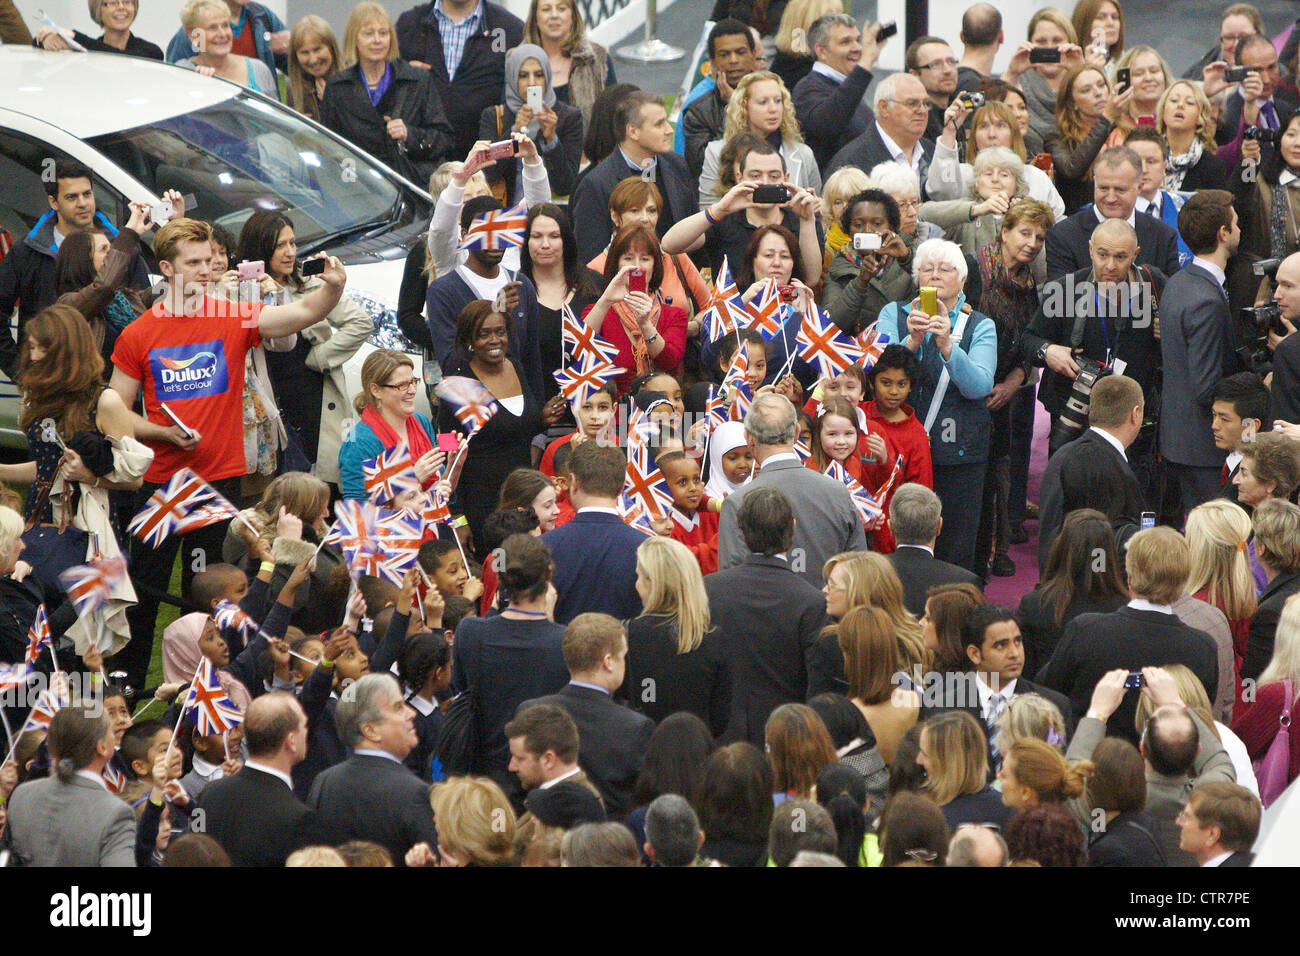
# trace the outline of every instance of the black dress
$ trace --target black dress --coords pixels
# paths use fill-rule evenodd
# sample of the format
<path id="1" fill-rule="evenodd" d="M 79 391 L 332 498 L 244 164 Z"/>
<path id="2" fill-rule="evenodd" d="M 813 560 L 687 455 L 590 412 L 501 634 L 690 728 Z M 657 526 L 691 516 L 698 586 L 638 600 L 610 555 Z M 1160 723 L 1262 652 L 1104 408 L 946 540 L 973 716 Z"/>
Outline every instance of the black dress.
<path id="1" fill-rule="evenodd" d="M 486 558 L 486 552 L 482 551 L 482 526 L 485 519 L 496 509 L 501 485 L 512 469 L 531 467 L 531 443 L 533 436 L 542 430 L 540 401 L 529 390 L 525 373 L 516 360 L 511 358 L 525 403 L 520 415 L 513 414 L 501 400 L 497 401 L 498 410 L 470 441 L 457 489 L 472 536 L 477 558 L 480 562 Z M 438 431 L 465 430 L 445 403 L 438 408 Z M 467 362 L 463 363 L 452 374 L 478 379 Z"/>

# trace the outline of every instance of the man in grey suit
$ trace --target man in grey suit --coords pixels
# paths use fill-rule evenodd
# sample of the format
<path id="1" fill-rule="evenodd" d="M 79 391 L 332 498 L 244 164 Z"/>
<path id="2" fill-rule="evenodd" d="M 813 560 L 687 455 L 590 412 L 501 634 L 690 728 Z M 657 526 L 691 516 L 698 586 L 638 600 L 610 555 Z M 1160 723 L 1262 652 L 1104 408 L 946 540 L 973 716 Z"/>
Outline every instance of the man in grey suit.
<path id="1" fill-rule="evenodd" d="M 756 397 L 744 421 L 747 441 L 755 461 L 756 473 L 744 487 L 724 500 L 719 519 L 719 571 L 741 564 L 748 553 L 736 519 L 743 499 L 753 488 L 774 487 L 782 491 L 789 501 L 795 518 L 793 542 L 789 557 L 789 567 L 818 589 L 822 584 L 822 567 L 831 556 L 845 551 L 866 549 L 867 545 L 862 521 L 843 483 L 805 467 L 794 450 L 797 428 L 795 408 L 784 396 L 768 392 Z"/>
<path id="2" fill-rule="evenodd" d="M 130 805 L 109 792 L 101 775 L 115 751 L 113 729 L 101 709 L 97 715 L 82 706 L 70 705 L 56 712 L 48 731 L 47 744 L 56 775 L 24 783 L 15 790 L 8 803 L 8 824 L 13 851 L 23 865 L 41 867 L 135 867 L 135 818 Z"/>
<path id="3" fill-rule="evenodd" d="M 1235 783 L 1235 773 L 1231 759 L 1214 733 L 1193 710 L 1183 704 L 1173 677 L 1161 667 L 1143 667 L 1142 674 L 1154 709 L 1141 736 L 1140 751 L 1146 763 L 1147 798 L 1144 812 L 1151 820 L 1169 866 L 1197 866 L 1195 858 L 1180 848 L 1181 831 L 1177 821 L 1194 786 L 1217 781 Z M 1066 755 L 1068 761 L 1089 759 L 1106 733 L 1106 723 L 1125 699 L 1127 669 L 1109 670 L 1096 684 L 1087 713 L 1077 726 Z"/>
<path id="4" fill-rule="evenodd" d="M 1183 514 L 1220 494 L 1220 472 L 1226 456 L 1216 445 L 1212 429 L 1213 388 L 1227 373 L 1235 371 L 1231 312 L 1225 287 L 1227 262 L 1237 251 L 1241 233 L 1231 194 L 1224 190 L 1202 190 L 1189 199 L 1179 213 L 1179 230 L 1195 259 L 1167 280 L 1160 306 L 1160 340 L 1163 374 L 1159 447 L 1178 486 Z"/>

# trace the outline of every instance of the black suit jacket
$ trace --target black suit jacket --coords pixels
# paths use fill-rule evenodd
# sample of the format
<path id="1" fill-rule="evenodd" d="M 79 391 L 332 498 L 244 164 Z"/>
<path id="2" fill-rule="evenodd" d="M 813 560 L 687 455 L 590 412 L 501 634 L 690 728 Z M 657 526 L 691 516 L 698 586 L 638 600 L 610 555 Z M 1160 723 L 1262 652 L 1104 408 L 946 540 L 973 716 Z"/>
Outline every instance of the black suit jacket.
<path id="1" fill-rule="evenodd" d="M 1051 280 L 1082 269 L 1092 269 L 1088 243 L 1093 231 L 1100 224 L 1093 206 L 1088 205 L 1052 226 L 1048 231 L 1046 239 L 1046 262 L 1047 278 Z M 1179 270 L 1177 233 L 1163 221 L 1145 213 L 1136 213 L 1134 219 L 1139 248 L 1137 264 L 1153 266 L 1168 276 Z"/>
<path id="2" fill-rule="evenodd" d="M 1023 596 L 1018 607 L 1017 614 L 1023 637 L 1025 658 L 1024 673 L 1035 674 L 1051 657 L 1064 626 L 1082 614 L 1107 613 L 1115 611 L 1127 604 L 1127 597 L 1116 595 L 1106 600 L 1098 601 L 1085 596 L 1076 596 L 1066 608 L 1059 626 L 1050 610 L 1042 604 L 1041 584 Z"/>
<path id="3" fill-rule="evenodd" d="M 1282 573 L 1267 583 L 1260 593 L 1258 606 L 1251 617 L 1246 649 L 1241 667 L 1241 678 L 1257 679 L 1273 656 L 1275 634 L 1282 609 L 1287 599 L 1300 590 L 1300 573 Z"/>
<path id="4" fill-rule="evenodd" d="M 615 515 L 598 512 L 581 512 L 566 524 L 543 535 L 541 540 L 549 550 L 554 562 L 553 582 L 558 594 L 553 619 L 559 624 L 566 624 L 581 612 L 602 612 L 623 620 L 640 615 L 642 608 L 641 598 L 635 589 L 637 548 L 646 538 Z"/>
<path id="5" fill-rule="evenodd" d="M 613 232 L 613 226 L 609 211 L 609 198 L 614 188 L 625 178 L 641 176 L 641 171 L 630 168 L 617 145 L 609 156 L 580 178 L 571 197 L 571 213 L 577 236 L 579 262 L 589 262 L 604 250 Z M 654 166 L 654 181 L 665 201 L 655 230 L 661 238 L 672 225 L 698 211 L 698 194 L 696 184 L 682 156 L 672 151 L 657 156 Z"/>
<path id="6" fill-rule="evenodd" d="M 922 697 L 922 711 L 918 721 L 946 712 L 960 710 L 971 715 L 984 733 L 988 743 L 988 732 L 973 671 L 959 675 L 937 672 L 927 684 Z M 1012 698 L 1036 693 L 1050 702 L 1061 712 L 1065 722 L 1065 736 L 1067 740 L 1072 736 L 1075 723 L 1070 702 L 1063 694 L 1022 677 L 1016 679 L 1012 692 Z M 991 743 L 989 743 L 988 755 L 990 779 L 995 771 Z"/>
<path id="7" fill-rule="evenodd" d="M 765 741 L 765 724 L 773 709 L 783 704 L 807 700 L 810 685 L 817 688 L 815 643 L 828 621 L 824 595 L 798 575 L 780 558 L 749 554 L 740 565 L 704 577 L 712 619 L 721 628 L 733 678 L 731 739 L 745 739 L 761 748 Z"/>
<path id="8" fill-rule="evenodd" d="M 894 158 L 878 132 L 876 122 L 870 122 L 862 133 L 846 144 L 835 153 L 828 167 L 824 169 L 823 178 L 827 178 L 836 170 L 844 166 L 854 166 L 869 174 L 872 168 L 877 164 L 890 161 Z M 923 152 L 919 170 L 919 177 L 922 188 L 922 198 L 925 198 L 924 186 L 929 166 L 934 150 L 934 142 L 923 136 L 920 141 Z"/>
<path id="9" fill-rule="evenodd" d="M 1076 722 L 1086 715 L 1097 681 L 1109 671 L 1116 669 L 1135 671 L 1147 666 L 1161 666 L 1180 663 L 1190 668 L 1204 686 L 1212 700 L 1218 686 L 1217 647 L 1212 636 L 1186 625 L 1174 615 L 1150 610 L 1141 610 L 1126 606 L 1113 613 L 1083 615 L 1066 625 L 1052 658 L 1037 676 L 1037 682 L 1064 694 L 1069 698 Z M 1140 739 L 1134 725 L 1137 693 L 1126 693 L 1123 701 L 1107 723 L 1106 735 L 1121 737 L 1137 745 Z"/>
<path id="10" fill-rule="evenodd" d="M 1235 867 L 1251 867 L 1255 855 L 1253 852 L 1245 851 L 1236 851 L 1220 864 L 1218 868 Z"/>
<path id="11" fill-rule="evenodd" d="M 429 796 L 430 788 L 401 763 L 385 757 L 353 754 L 348 760 L 321 773 L 313 783 L 308 805 L 316 812 L 319 832 L 324 843 L 335 846 L 351 840 L 368 840 L 382 845 L 389 851 L 395 866 L 403 866 L 406 852 L 417 843 L 424 842 L 433 848 L 437 844 Z"/>
<path id="12" fill-rule="evenodd" d="M 239 773 L 216 781 L 204 788 L 196 804 L 204 811 L 206 832 L 220 843 L 236 866 L 282 867 L 289 854 L 299 847 L 309 845 L 317 838 L 314 813 L 277 777 L 246 765 Z"/>
<path id="13" fill-rule="evenodd" d="M 1144 812 L 1122 812 L 1107 824 L 1103 830 L 1092 834 L 1088 847 L 1089 867 L 1162 867 L 1168 864 L 1156 830 L 1156 825 Z"/>
<path id="14" fill-rule="evenodd" d="M 1270 419 L 1295 423 L 1300 421 L 1300 336 L 1288 336 L 1278 346 L 1273 354 L 1273 377 L 1270 389 Z"/>
<path id="15" fill-rule="evenodd" d="M 901 545 L 888 557 L 898 575 L 904 589 L 904 603 L 908 611 L 919 617 L 924 614 L 927 595 L 931 587 L 953 583 L 971 583 L 983 590 L 983 585 L 979 577 L 966 569 L 938 559 L 921 547 Z"/>
<path id="16" fill-rule="evenodd" d="M 1105 438 L 1090 428 L 1079 437 L 1060 448 L 1047 463 L 1040 487 L 1038 566 L 1041 575 L 1046 566 L 1048 556 L 1066 515 L 1079 508 L 1094 508 L 1105 513 L 1117 530 L 1125 524 L 1137 525 L 1144 509 L 1143 495 L 1130 465 Z"/>
<path id="17" fill-rule="evenodd" d="M 570 684 L 557 693 L 523 702 L 518 709 L 520 713 L 537 704 L 557 705 L 567 711 L 577 725 L 579 734 L 579 764 L 600 791 L 611 820 L 622 820 L 629 811 L 632 795 L 650 737 L 655 725 L 651 719 L 615 702 L 610 695 L 599 690 Z"/>
<path id="18" fill-rule="evenodd" d="M 687 711 L 696 715 L 708 725 L 715 738 L 724 735 L 730 720 L 732 680 L 722 632 L 716 624 L 706 632 L 699 647 L 685 655 L 678 652 L 678 628 L 675 616 L 659 613 L 646 613 L 627 622 L 628 649 L 625 681 L 615 696 L 657 723 L 676 711 Z"/>

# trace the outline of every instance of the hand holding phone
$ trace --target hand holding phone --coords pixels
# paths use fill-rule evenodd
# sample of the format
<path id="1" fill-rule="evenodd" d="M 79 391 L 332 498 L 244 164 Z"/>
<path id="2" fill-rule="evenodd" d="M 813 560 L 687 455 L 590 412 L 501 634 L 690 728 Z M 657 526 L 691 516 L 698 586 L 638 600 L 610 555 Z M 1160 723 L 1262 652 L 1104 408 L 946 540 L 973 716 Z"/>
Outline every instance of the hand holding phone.
<path id="1" fill-rule="evenodd" d="M 324 274 L 327 263 L 327 259 L 323 256 L 318 256 L 300 262 L 300 273 L 303 278 Z"/>
<path id="2" fill-rule="evenodd" d="M 937 291 L 937 287 L 924 286 L 919 289 L 919 299 L 921 311 L 931 316 L 937 315 L 939 311 Z"/>
<path id="3" fill-rule="evenodd" d="M 1060 50 L 1055 47 L 1036 47 L 1029 51 L 1029 60 L 1030 64 L 1059 64 L 1061 60 Z"/>
<path id="4" fill-rule="evenodd" d="M 533 112 L 534 116 L 545 111 L 543 96 L 543 88 L 538 85 L 531 85 L 526 88 L 526 106 Z"/>
<path id="5" fill-rule="evenodd" d="M 896 21 L 891 21 L 879 26 L 876 33 L 876 43 L 879 44 L 888 38 L 898 33 L 898 27 Z"/>
<path id="6" fill-rule="evenodd" d="M 1121 68 L 1116 71 L 1116 78 L 1117 86 L 1116 90 L 1117 94 L 1125 92 L 1131 85 L 1131 72 L 1130 68 Z"/>
<path id="7" fill-rule="evenodd" d="M 765 184 L 755 187 L 752 196 L 752 203 L 763 205 L 773 205 L 785 203 L 790 199 L 790 192 L 784 184 Z"/>
<path id="8" fill-rule="evenodd" d="M 260 279 L 265 273 L 265 266 L 264 261 L 260 260 L 240 262 L 237 267 L 238 275 L 239 280 Z"/>
<path id="9" fill-rule="evenodd" d="M 492 143 L 486 148 L 487 159 L 492 161 L 514 157 L 518 152 L 519 146 L 515 140 L 511 139 Z"/>
<path id="10" fill-rule="evenodd" d="M 628 279 L 628 284 L 629 292 L 634 292 L 647 293 L 647 280 L 645 271 L 641 269 L 633 269 L 629 272 Z"/>

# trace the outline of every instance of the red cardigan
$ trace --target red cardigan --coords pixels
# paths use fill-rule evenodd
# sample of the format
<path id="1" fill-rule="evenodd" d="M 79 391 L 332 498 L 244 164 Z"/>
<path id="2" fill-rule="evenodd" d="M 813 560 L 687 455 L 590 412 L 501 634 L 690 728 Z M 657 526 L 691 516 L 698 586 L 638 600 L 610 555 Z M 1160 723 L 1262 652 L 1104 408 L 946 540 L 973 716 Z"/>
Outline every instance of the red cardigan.
<path id="1" fill-rule="evenodd" d="M 1257 686 L 1256 699 L 1252 704 L 1239 700 L 1235 703 L 1231 728 L 1241 739 L 1245 745 L 1253 762 L 1261 759 L 1267 752 L 1279 729 L 1279 721 L 1285 701 L 1284 686 L 1280 681 Z M 1293 728 L 1290 734 L 1290 757 L 1287 781 L 1292 783 L 1300 774 L 1300 733 Z M 1300 716 L 1300 709 L 1293 701 L 1292 708 L 1293 721 Z M 1300 687 L 1292 686 L 1292 692 L 1300 695 Z"/>
<path id="2" fill-rule="evenodd" d="M 658 356 L 652 358 L 651 363 L 658 370 L 673 373 L 681 362 L 685 352 L 688 315 L 683 309 L 670 305 L 662 305 L 657 328 L 664 341 L 664 347 Z M 626 331 L 615 310 L 611 307 L 601 327 L 599 334 L 619 349 L 614 364 L 627 370 L 617 381 L 619 396 L 626 394 L 636 376 L 632 347 Z M 593 306 L 588 306 L 583 312 L 582 317 L 584 321 Z"/>

